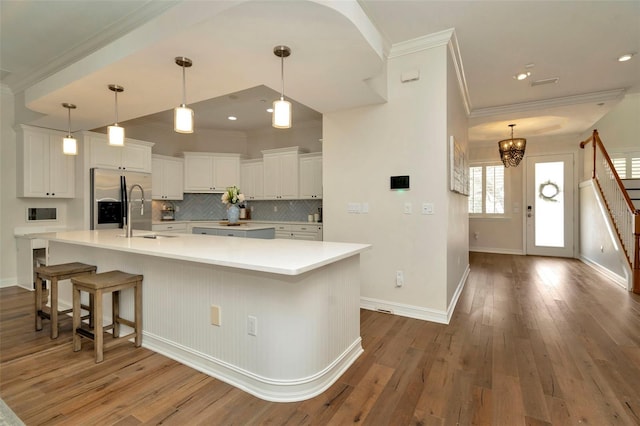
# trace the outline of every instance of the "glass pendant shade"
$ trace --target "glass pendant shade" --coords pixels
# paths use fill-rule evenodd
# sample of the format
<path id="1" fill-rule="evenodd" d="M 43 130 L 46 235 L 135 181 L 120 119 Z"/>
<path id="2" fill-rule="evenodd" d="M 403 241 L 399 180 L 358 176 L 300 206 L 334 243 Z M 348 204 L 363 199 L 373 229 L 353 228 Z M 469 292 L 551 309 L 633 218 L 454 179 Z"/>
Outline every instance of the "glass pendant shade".
<path id="1" fill-rule="evenodd" d="M 281 98 L 280 100 L 276 100 L 273 104 L 272 125 L 275 128 L 280 128 L 282 129 L 291 127 L 292 120 L 292 116 L 291 103 Z"/>
<path id="2" fill-rule="evenodd" d="M 77 155 L 77 140 L 69 135 L 69 136 L 63 138 L 63 153 L 67 155 Z"/>
<path id="3" fill-rule="evenodd" d="M 181 106 L 174 108 L 174 131 L 180 133 L 184 133 L 186 134 L 194 132 L 194 111 L 183 104 Z"/>
<path id="4" fill-rule="evenodd" d="M 75 138 L 71 134 L 71 110 L 76 108 L 76 105 L 68 103 L 62 103 L 62 106 L 67 109 L 68 113 L 68 129 L 67 136 L 63 138 L 63 154 L 68 155 L 77 155 L 77 142 Z"/>
<path id="5" fill-rule="evenodd" d="M 108 139 L 109 145 L 120 146 L 124 146 L 124 141 L 125 135 L 124 128 L 115 124 L 108 127 Z"/>

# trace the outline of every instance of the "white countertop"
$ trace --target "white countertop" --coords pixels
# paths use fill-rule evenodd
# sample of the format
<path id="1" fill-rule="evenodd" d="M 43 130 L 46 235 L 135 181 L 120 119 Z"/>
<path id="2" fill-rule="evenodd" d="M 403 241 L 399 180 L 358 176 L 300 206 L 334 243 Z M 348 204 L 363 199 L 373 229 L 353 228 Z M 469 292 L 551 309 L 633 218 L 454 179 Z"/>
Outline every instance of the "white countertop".
<path id="1" fill-rule="evenodd" d="M 145 235 L 162 235 L 162 232 L 134 231 L 134 238 L 125 238 L 121 229 L 111 230 L 55 232 L 39 234 L 38 238 L 72 244 L 188 261 L 286 275 L 298 275 L 360 253 L 370 248 L 369 244 L 273 239 L 232 238 L 219 236 L 184 234 L 170 234 L 171 237 L 152 239 L 141 237 Z"/>

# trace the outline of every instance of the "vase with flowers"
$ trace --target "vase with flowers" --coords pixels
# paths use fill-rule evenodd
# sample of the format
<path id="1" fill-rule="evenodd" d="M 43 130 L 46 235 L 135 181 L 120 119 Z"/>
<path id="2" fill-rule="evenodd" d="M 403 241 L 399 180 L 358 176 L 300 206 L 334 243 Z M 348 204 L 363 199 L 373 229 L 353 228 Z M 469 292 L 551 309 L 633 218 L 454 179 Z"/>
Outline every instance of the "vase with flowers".
<path id="1" fill-rule="evenodd" d="M 228 187 L 222 195 L 221 199 L 222 203 L 227 205 L 227 211 L 228 221 L 230 225 L 234 225 L 239 223 L 240 210 L 238 204 L 244 202 L 245 198 L 244 196 L 236 186 L 231 186 L 233 187 Z"/>

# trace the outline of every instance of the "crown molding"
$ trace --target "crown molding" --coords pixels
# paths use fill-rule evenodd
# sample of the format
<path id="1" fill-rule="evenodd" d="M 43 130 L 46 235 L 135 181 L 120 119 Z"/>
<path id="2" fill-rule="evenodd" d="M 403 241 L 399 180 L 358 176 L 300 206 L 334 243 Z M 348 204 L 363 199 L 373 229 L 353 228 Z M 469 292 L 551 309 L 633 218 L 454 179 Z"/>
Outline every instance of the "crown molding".
<path id="1" fill-rule="evenodd" d="M 623 88 L 613 90 L 597 92 L 549 99 L 536 101 L 526 102 L 500 106 L 475 109 L 469 114 L 469 118 L 475 118 L 517 113 L 527 111 L 560 107 L 588 103 L 595 103 L 621 99 L 624 95 L 627 89 Z"/>
<path id="2" fill-rule="evenodd" d="M 469 116 L 471 111 L 471 102 L 463 66 L 456 34 L 453 29 L 448 45 L 449 51 L 451 55 L 455 69 L 459 88 L 462 99 L 467 116 Z"/>
<path id="3" fill-rule="evenodd" d="M 440 46 L 443 46 L 448 44 L 454 33 L 454 29 L 448 29 L 439 32 L 416 38 L 398 43 L 392 45 L 389 54 L 388 59 L 392 59 L 398 57 L 415 53 L 424 50 Z"/>

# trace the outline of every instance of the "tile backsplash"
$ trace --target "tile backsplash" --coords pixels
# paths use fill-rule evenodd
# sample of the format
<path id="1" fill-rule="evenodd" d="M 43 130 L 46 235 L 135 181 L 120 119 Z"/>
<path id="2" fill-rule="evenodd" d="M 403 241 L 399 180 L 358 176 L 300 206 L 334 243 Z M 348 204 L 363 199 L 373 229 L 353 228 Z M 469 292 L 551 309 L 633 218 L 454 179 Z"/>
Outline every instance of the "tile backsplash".
<path id="1" fill-rule="evenodd" d="M 182 201 L 153 201 L 153 221 L 160 221 L 162 205 L 166 203 L 172 203 L 176 207 L 175 220 L 215 220 L 226 219 L 226 207 L 220 200 L 222 194 L 199 194 L 185 193 Z M 318 208 L 322 207 L 322 200 L 265 200 L 261 201 L 246 201 L 246 206 L 251 209 L 251 219 L 255 220 L 276 221 L 299 221 L 306 222 L 309 214 L 318 213 Z"/>

